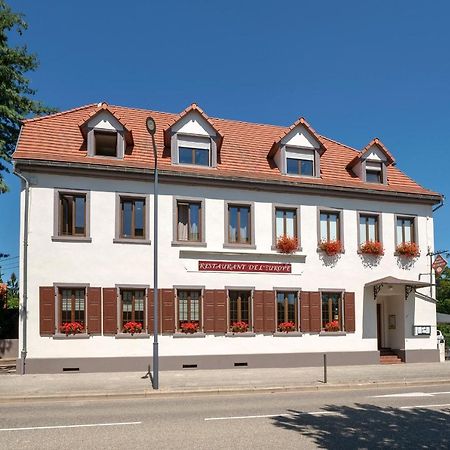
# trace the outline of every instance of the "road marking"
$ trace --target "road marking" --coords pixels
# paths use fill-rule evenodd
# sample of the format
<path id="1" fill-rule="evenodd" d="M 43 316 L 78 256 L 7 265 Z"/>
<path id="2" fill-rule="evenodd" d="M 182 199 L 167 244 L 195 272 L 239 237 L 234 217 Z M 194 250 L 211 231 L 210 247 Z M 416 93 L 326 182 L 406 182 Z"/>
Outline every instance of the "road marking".
<path id="1" fill-rule="evenodd" d="M 448 404 L 443 404 L 425 405 L 407 406 L 400 407 L 399 409 L 406 409 L 425 408 L 430 408 L 443 407 L 450 406 L 450 403 L 446 403 Z"/>
<path id="2" fill-rule="evenodd" d="M 58 429 L 74 428 L 91 427 L 101 427 L 114 426 L 135 425 L 142 424 L 142 422 L 121 422 L 119 423 L 106 423 L 84 424 L 67 425 L 51 426 L 46 426 L 26 427 L 8 428 L 4 428 L 0 429 L 0 431 L 14 431 L 35 430 Z"/>
<path id="3" fill-rule="evenodd" d="M 317 411 L 315 412 L 304 412 L 292 414 L 276 414 L 260 415 L 238 416 L 216 417 L 204 418 L 205 421 L 231 420 L 235 420 L 256 419 L 263 418 L 284 417 L 291 418 L 295 417 L 299 415 L 311 415 L 315 416 L 328 415 L 342 415 L 338 412 L 330 411 Z"/>
<path id="4" fill-rule="evenodd" d="M 430 393 L 416 392 L 412 392 L 410 393 L 406 393 L 390 394 L 373 396 L 369 397 L 371 398 L 385 398 L 404 397 L 431 397 L 434 395 Z"/>
<path id="5" fill-rule="evenodd" d="M 443 395 L 450 394 L 450 391 L 443 391 L 441 392 L 433 392 L 429 393 L 421 392 L 413 392 L 403 393 L 391 394 L 372 396 L 368 398 L 385 398 L 406 397 L 431 397 L 435 395 Z"/>

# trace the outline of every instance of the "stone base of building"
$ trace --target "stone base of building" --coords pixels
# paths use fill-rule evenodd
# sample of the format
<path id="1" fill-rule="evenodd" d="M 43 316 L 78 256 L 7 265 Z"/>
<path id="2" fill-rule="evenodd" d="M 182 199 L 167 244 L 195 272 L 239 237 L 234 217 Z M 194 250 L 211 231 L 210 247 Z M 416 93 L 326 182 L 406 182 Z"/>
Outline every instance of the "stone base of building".
<path id="1" fill-rule="evenodd" d="M 160 356 L 160 370 L 164 371 L 171 370 L 194 369 L 226 369 L 246 367 L 251 368 L 316 367 L 323 365 L 323 353 L 287 353 L 282 354 L 214 355 L 166 356 Z M 152 356 L 146 357 L 61 358 L 26 358 L 26 374 L 74 372 L 107 372 L 148 371 L 152 361 Z M 354 365 L 379 364 L 379 352 L 375 351 L 362 352 L 333 352 L 327 353 L 327 364 L 335 366 L 340 365 Z M 18 372 L 21 366 L 21 360 L 17 359 Z"/>
<path id="2" fill-rule="evenodd" d="M 439 349 L 408 350 L 402 350 L 392 349 L 404 362 L 409 363 L 440 362 Z"/>

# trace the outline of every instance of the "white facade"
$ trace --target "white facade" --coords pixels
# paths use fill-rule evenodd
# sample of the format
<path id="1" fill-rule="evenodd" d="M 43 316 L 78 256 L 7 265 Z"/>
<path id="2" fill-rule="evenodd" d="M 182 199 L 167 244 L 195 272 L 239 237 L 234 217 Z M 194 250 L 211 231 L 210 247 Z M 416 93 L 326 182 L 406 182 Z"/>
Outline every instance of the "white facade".
<path id="1" fill-rule="evenodd" d="M 363 198 L 306 194 L 263 191 L 242 187 L 216 188 L 204 185 L 167 184 L 162 177 L 159 198 L 159 288 L 171 289 L 178 286 L 217 289 L 246 287 L 261 290 L 292 289 L 302 291 L 335 290 L 355 293 L 355 332 L 338 334 L 306 333 L 284 337 L 266 333 L 258 333 L 254 336 L 233 336 L 210 334 L 196 339 L 186 336 L 160 335 L 160 357 L 168 361 L 166 368 L 181 368 L 183 364 L 196 364 L 200 367 L 214 367 L 214 361 L 224 356 L 235 362 L 250 361 L 249 366 L 258 365 L 258 355 L 267 357 L 261 365 L 270 365 L 270 355 L 282 355 L 272 364 L 296 364 L 301 365 L 316 364 L 319 359 L 307 359 L 306 354 L 320 357 L 324 352 L 339 358 L 347 354 L 347 362 L 373 362 L 378 354 L 377 327 L 377 303 L 381 304 L 381 345 L 412 355 L 409 360 L 433 360 L 436 349 L 436 327 L 435 304 L 429 299 L 413 293 L 405 300 L 404 287 L 384 285 L 375 300 L 373 287 L 364 287 L 368 283 L 388 276 L 410 280 L 419 280 L 421 274 L 430 272 L 426 252 L 433 249 L 433 230 L 432 207 L 428 204 Z M 152 336 L 124 337 L 98 335 L 81 337 L 41 336 L 39 330 L 39 290 L 41 286 L 88 284 L 92 287 L 139 286 L 153 286 L 153 243 L 115 243 L 116 194 L 150 195 L 149 238 L 153 242 L 153 184 L 147 181 L 55 174 L 23 171 L 31 179 L 29 223 L 28 271 L 27 364 L 30 372 L 60 371 L 65 367 L 74 367 L 83 370 L 101 370 L 103 359 L 135 358 L 143 362 L 152 356 Z M 81 190 L 90 192 L 90 242 L 62 242 L 53 240 L 55 213 L 55 193 L 59 190 Z M 204 228 L 206 246 L 200 247 L 173 245 L 175 201 L 178 196 L 204 200 L 205 223 Z M 253 203 L 255 248 L 225 248 L 225 201 Z M 273 210 L 275 203 L 298 207 L 300 218 L 299 234 L 301 250 L 293 255 L 282 255 L 273 249 Z M 320 208 L 341 210 L 344 252 L 335 258 L 325 256 L 317 250 Z M 292 262 L 292 274 L 281 274 L 224 272 L 210 273 L 198 271 L 198 260 L 222 260 L 256 262 Z M 380 214 L 381 239 L 386 253 L 378 261 L 358 253 L 358 212 L 375 212 Z M 406 265 L 395 255 L 395 221 L 397 215 L 415 216 L 416 232 L 421 255 Z M 432 325 L 431 336 L 413 336 L 413 325 Z M 88 366 L 87 359 L 97 360 L 98 365 Z M 430 296 L 429 287 L 418 291 Z M 24 195 L 22 191 L 22 233 Z"/>

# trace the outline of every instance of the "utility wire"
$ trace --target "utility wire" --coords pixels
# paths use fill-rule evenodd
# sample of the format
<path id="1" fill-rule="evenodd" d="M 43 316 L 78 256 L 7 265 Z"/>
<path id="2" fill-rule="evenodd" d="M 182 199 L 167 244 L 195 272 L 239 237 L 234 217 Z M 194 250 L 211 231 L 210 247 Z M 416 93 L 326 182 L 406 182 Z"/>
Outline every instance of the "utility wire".
<path id="1" fill-rule="evenodd" d="M 0 260 L 2 262 L 10 260 L 17 259 L 20 257 L 18 256 L 13 256 L 15 257 L 11 257 L 5 258 Z"/>

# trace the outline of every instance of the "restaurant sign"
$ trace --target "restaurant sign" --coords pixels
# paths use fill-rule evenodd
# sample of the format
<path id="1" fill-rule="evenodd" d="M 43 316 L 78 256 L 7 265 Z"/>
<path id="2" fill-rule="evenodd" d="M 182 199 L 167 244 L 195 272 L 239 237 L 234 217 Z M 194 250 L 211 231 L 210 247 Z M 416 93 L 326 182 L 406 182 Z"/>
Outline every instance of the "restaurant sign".
<path id="1" fill-rule="evenodd" d="M 281 273 L 291 273 L 291 264 L 287 263 L 258 263 L 240 262 L 218 261 L 199 261 L 198 266 L 199 271 L 224 272 L 248 272 Z"/>

